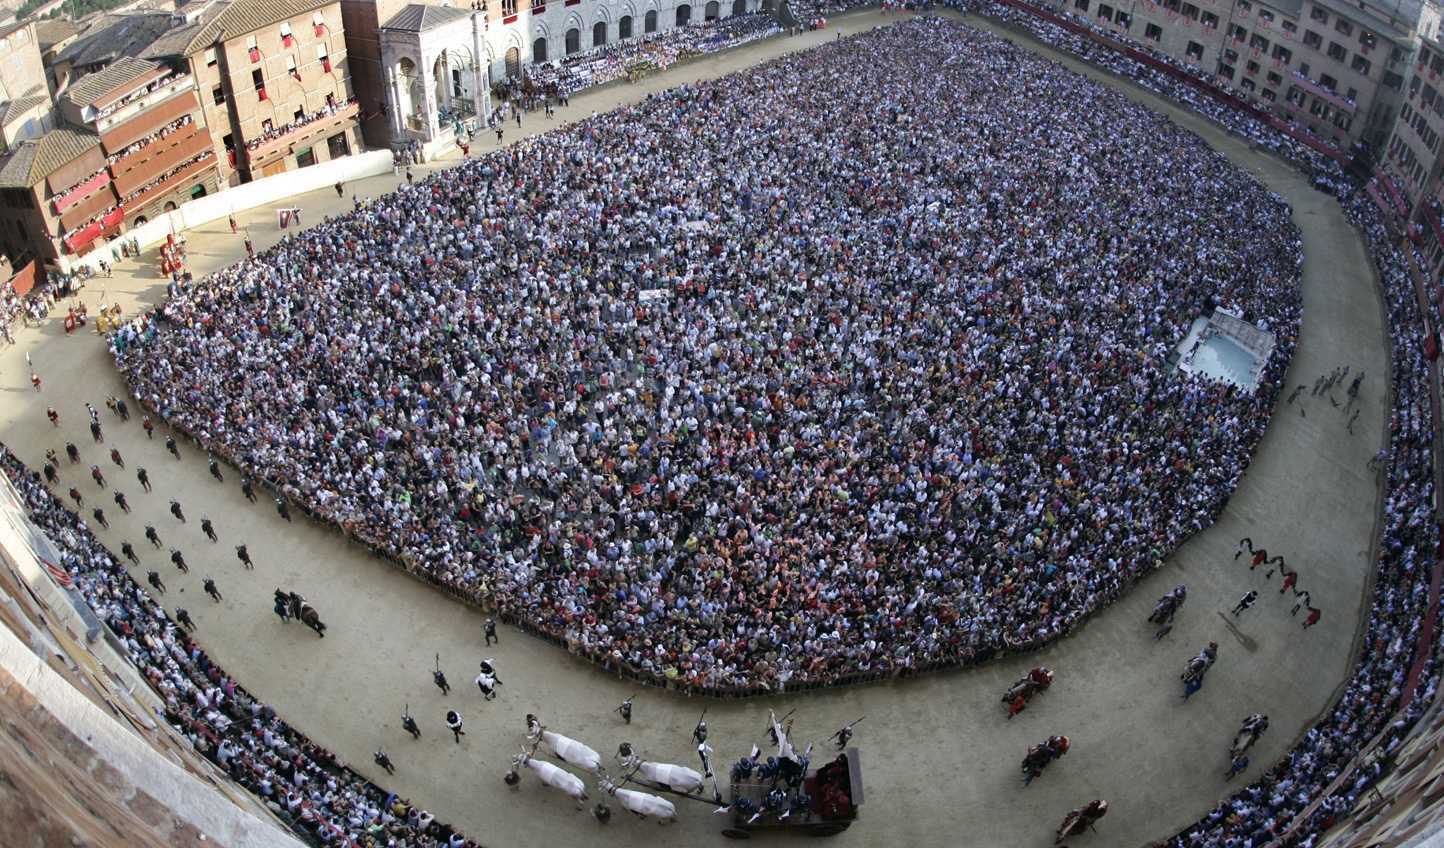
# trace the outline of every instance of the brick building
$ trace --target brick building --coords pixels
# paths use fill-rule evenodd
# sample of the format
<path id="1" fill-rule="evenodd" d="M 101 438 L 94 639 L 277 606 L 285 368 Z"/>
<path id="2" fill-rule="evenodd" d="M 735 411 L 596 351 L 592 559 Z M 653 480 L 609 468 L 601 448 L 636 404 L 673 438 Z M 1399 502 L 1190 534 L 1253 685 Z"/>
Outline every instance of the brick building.
<path id="1" fill-rule="evenodd" d="M 223 182 L 233 185 L 362 151 L 339 0 L 239 0 L 211 5 L 195 13 L 184 7 L 177 12 L 195 18 L 164 35 L 144 55 L 151 60 L 186 64 L 196 81 L 205 123 L 211 130 Z"/>
<path id="2" fill-rule="evenodd" d="M 108 171 L 126 221 L 135 226 L 193 199 L 217 190 L 218 163 L 211 133 L 200 107 L 195 79 L 183 64 L 177 67 L 140 59 L 121 59 L 98 73 L 86 76 L 59 97 L 59 110 L 67 123 L 96 133 L 106 156 Z"/>
<path id="3" fill-rule="evenodd" d="M 1176 59 L 1212 73 L 1263 108 L 1288 117 L 1348 149 L 1355 140 L 1366 140 L 1378 151 L 1388 141 L 1404 97 L 1404 82 L 1419 41 L 1437 32 L 1441 8 L 1431 0 L 1400 0 L 1395 5 L 1369 0 L 1352 4 L 1337 0 L 1065 0 L 1070 11 L 1101 23 Z"/>
<path id="4" fill-rule="evenodd" d="M 62 126 L 33 141 L 24 141 L 0 160 L 0 251 L 21 266 L 34 258 L 45 262 L 66 254 L 84 254 L 95 248 L 103 238 L 119 232 L 123 217 L 98 136 L 92 132 Z"/>

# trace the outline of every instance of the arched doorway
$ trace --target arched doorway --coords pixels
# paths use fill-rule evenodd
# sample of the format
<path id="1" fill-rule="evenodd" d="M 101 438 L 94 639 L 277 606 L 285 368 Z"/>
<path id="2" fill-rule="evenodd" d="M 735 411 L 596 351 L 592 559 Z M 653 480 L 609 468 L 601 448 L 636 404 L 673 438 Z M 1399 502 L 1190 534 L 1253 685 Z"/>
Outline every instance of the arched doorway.
<path id="1" fill-rule="evenodd" d="M 658 17 L 656 10 L 651 10 L 646 12 L 644 19 L 644 34 L 656 33 Z"/>
<path id="2" fill-rule="evenodd" d="M 541 64 L 547 62 L 547 41 L 545 37 L 538 37 L 533 44 L 533 64 Z"/>
<path id="3" fill-rule="evenodd" d="M 733 16 L 745 14 L 746 12 L 746 0 L 734 0 L 732 11 Z"/>
<path id="4" fill-rule="evenodd" d="M 132 228 L 138 228 L 142 226 L 148 222 L 147 217 L 142 215 L 135 218 L 133 223 Z"/>
<path id="5" fill-rule="evenodd" d="M 689 25 L 691 9 L 690 5 L 684 4 L 676 7 L 676 26 L 681 27 Z"/>
<path id="6" fill-rule="evenodd" d="M 619 40 L 631 39 L 632 35 L 632 27 L 633 21 L 632 16 L 624 16 L 619 20 L 618 27 L 618 36 Z"/>
<path id="7" fill-rule="evenodd" d="M 163 211 L 168 212 L 175 211 L 177 208 L 177 204 L 173 201 L 168 201 L 165 205 Z"/>
<path id="8" fill-rule="evenodd" d="M 594 47 L 604 46 L 607 42 L 607 24 L 603 21 L 599 21 L 594 25 L 592 39 Z"/>
<path id="9" fill-rule="evenodd" d="M 566 34 L 566 55 L 572 55 L 580 51 L 580 34 L 578 28 L 570 28 Z"/>
<path id="10" fill-rule="evenodd" d="M 515 47 L 511 47 L 506 51 L 505 55 L 506 71 L 509 78 L 519 78 L 521 75 L 521 67 L 519 49 Z"/>
<path id="11" fill-rule="evenodd" d="M 410 58 L 402 58 L 398 61 L 395 72 L 401 82 L 398 92 L 400 100 L 395 106 L 400 116 L 401 123 L 404 128 L 420 129 L 419 118 L 421 91 L 421 82 L 415 63 Z"/>
<path id="12" fill-rule="evenodd" d="M 716 0 L 709 0 L 704 9 L 704 21 L 711 21 L 716 20 L 720 14 L 720 3 Z"/>

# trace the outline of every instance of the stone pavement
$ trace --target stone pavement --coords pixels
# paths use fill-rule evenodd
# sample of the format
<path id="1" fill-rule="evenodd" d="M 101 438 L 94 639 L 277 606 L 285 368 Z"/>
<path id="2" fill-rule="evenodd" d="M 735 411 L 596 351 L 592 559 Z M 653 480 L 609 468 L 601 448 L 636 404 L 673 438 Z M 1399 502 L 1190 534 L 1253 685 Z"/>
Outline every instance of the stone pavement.
<path id="1" fill-rule="evenodd" d="M 1304 394 L 1308 417 L 1285 405 L 1270 425 L 1251 468 L 1218 524 L 1186 543 L 1162 570 L 1065 641 L 1037 655 L 903 683 L 752 702 L 693 701 L 623 681 L 540 641 L 503 628 L 500 645 L 483 647 L 481 615 L 304 519 L 284 525 L 269 503 L 247 504 L 232 471 L 223 486 L 207 476 L 203 455 L 185 445 L 179 463 L 133 421 L 124 426 L 101 406 L 106 395 L 124 393 L 93 326 L 67 337 L 58 319 L 19 335 L 20 344 L 0 352 L 0 437 L 33 468 L 68 439 L 80 446 L 86 464 L 61 467 L 63 484 L 95 487 L 80 469 L 98 463 L 134 506 L 133 515 L 108 511 L 112 530 L 96 529 L 113 550 L 128 538 L 171 587 L 163 602 L 188 607 L 199 626 L 198 638 L 221 665 L 316 741 L 375 777 L 370 752 L 383 746 L 398 769 L 379 781 L 492 848 L 535 844 L 668 845 L 720 844 L 723 819 L 701 804 L 678 800 L 680 822 L 663 828 L 620 814 L 605 828 L 528 773 L 514 793 L 500 779 L 521 747 L 525 713 L 536 712 L 551 729 L 582 739 L 609 759 L 620 741 L 631 741 L 646 758 L 696 766 L 689 735 L 704 707 L 719 768 L 764 743 L 767 709 L 797 710 L 794 737 L 801 748 L 816 739 L 821 760 L 830 734 L 854 718 L 868 792 L 860 823 L 838 839 L 854 844 L 1018 846 L 1051 844 L 1053 829 L 1068 810 L 1102 796 L 1112 811 L 1079 845 L 1138 846 L 1172 834 L 1241 784 L 1223 782 L 1229 742 L 1244 715 L 1267 713 L 1273 728 L 1255 750 L 1254 763 L 1274 762 L 1328 706 L 1349 670 L 1367 587 L 1380 490 L 1365 462 L 1384 445 L 1388 364 L 1385 327 L 1365 251 L 1331 197 L 1312 191 L 1296 170 L 1166 104 L 1164 110 L 1288 198 L 1304 234 L 1306 311 L 1289 383 L 1308 382 L 1342 364 L 1367 373 L 1356 435 L 1349 436 L 1339 411 Z M 831 29 L 705 58 L 634 85 L 624 83 L 575 97 L 560 119 L 581 118 L 680 83 L 718 75 L 893 18 L 872 11 L 836 19 Z M 1287 557 L 1325 616 L 1306 633 L 1273 582 L 1232 558 L 1242 535 Z M 165 297 L 153 250 L 140 262 L 121 263 L 113 280 L 93 280 L 79 297 L 93 308 L 105 297 L 133 314 Z M 198 275 L 243 257 L 243 240 L 220 221 L 187 232 L 192 268 Z M 374 196 L 396 187 L 391 174 L 296 198 L 308 223 L 351 209 L 352 195 Z M 1037 663 L 1057 671 L 1053 688 L 1011 723 L 998 699 L 1007 686 Z M 1021 789 L 1019 763 L 1029 745 L 1057 732 L 1072 737 L 1072 751 L 1029 788 Z M 304 593 L 330 625 L 327 639 L 272 615 L 270 596 L 277 587 Z M 1211 640 L 1221 643 L 1220 658 L 1201 694 L 1184 703 L 1178 675 L 1185 661 Z M 1171 636 L 1158 643 L 1145 619 L 1158 597 L 1183 582 L 1191 596 Z M 130 471 L 115 469 L 86 431 L 84 401 L 99 407 L 109 443 L 121 448 Z M 236 215 L 260 251 L 282 237 L 270 208 Z M 187 557 L 192 573 L 179 575 L 141 537 L 146 520 Z M 472 683 L 477 661 L 491 656 L 504 683 L 495 701 L 484 702 Z M 464 714 L 468 736 L 455 745 L 441 718 L 452 707 Z M 1250 587 L 1261 591 L 1260 603 L 1240 619 L 1226 613 Z M 429 678 L 437 654 L 454 688 L 445 698 Z M 407 705 L 425 734 L 416 742 L 400 728 L 399 716 Z M 204 576 L 213 576 L 227 600 L 216 605 L 199 588 Z M 635 718 L 628 727 L 611 710 L 635 693 Z M 248 543 L 257 570 L 242 570 L 231 545 Z M 210 544 L 198 527 L 203 514 L 214 519 L 221 543 Z M 149 469 L 155 493 L 145 495 L 133 477 L 137 465 Z M 165 511 L 174 496 L 192 519 L 183 526 Z M 26 351 L 45 385 L 39 394 L 29 386 Z M 418 177 L 458 161 L 455 155 L 416 169 Z M 495 149 L 495 133 L 479 137 L 473 155 Z M 531 114 L 523 131 L 540 132 L 552 122 Z M 47 404 L 62 414 L 59 432 L 44 419 Z"/>

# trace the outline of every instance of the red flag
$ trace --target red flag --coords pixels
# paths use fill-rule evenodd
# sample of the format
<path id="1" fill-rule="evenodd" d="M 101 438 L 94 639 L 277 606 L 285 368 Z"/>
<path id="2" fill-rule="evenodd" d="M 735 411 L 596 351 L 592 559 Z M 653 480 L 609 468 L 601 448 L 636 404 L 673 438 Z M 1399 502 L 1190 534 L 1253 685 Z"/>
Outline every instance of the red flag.
<path id="1" fill-rule="evenodd" d="M 71 575 L 63 568 L 41 557 L 42 564 L 44 564 L 55 582 L 63 586 L 69 587 L 74 585 Z"/>

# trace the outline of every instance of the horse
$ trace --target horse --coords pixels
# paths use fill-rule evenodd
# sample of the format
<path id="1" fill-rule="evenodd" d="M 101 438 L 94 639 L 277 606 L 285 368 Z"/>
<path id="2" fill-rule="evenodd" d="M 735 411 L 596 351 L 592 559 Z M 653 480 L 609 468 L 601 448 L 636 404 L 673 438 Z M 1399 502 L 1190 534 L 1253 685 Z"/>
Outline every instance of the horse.
<path id="1" fill-rule="evenodd" d="M 528 734 L 528 740 L 534 743 L 544 742 L 558 759 L 595 774 L 600 770 L 600 756 L 598 752 L 578 741 L 547 730 L 541 724 L 531 724 L 534 731 Z"/>
<path id="2" fill-rule="evenodd" d="M 1160 599 L 1148 619 L 1150 623 L 1162 623 L 1177 613 L 1187 599 L 1187 588 L 1181 585 Z"/>
<path id="3" fill-rule="evenodd" d="M 1072 810 L 1065 818 L 1057 831 L 1058 835 L 1055 841 L 1055 845 L 1067 838 L 1080 835 L 1105 815 L 1108 810 L 1107 802 L 1100 799 L 1093 802 L 1082 808 Z"/>
<path id="4" fill-rule="evenodd" d="M 645 761 L 633 753 L 622 762 L 624 767 L 633 768 L 635 774 L 638 770 L 646 780 L 673 790 L 688 793 L 699 790 L 703 787 L 703 776 L 692 769 L 678 765 L 651 762 Z"/>
<path id="5" fill-rule="evenodd" d="M 520 754 L 512 757 L 513 771 L 507 773 L 506 782 L 510 785 L 516 785 L 511 776 L 516 774 L 515 767 L 524 765 L 532 769 L 544 783 L 562 791 L 577 800 L 577 809 L 582 809 L 588 797 L 585 791 L 585 785 L 582 779 L 551 763 L 535 759 L 528 753 L 524 751 Z"/>
<path id="6" fill-rule="evenodd" d="M 1260 739 L 1269 726 L 1268 718 L 1255 713 L 1246 719 L 1241 730 L 1234 738 L 1230 753 L 1230 761 L 1236 761 L 1254 744 Z"/>
<path id="7" fill-rule="evenodd" d="M 654 795 L 618 787 L 615 782 L 604 776 L 598 782 L 599 790 L 617 799 L 624 808 L 634 813 L 640 818 L 653 817 L 657 818 L 660 825 L 676 821 L 676 809 L 672 802 Z"/>
<path id="8" fill-rule="evenodd" d="M 303 604 L 299 618 L 303 624 L 313 629 L 317 633 L 320 638 L 324 638 L 327 627 L 319 618 L 319 616 L 315 609 L 309 605 Z"/>
<path id="9" fill-rule="evenodd" d="M 1053 672 L 1045 667 L 1040 667 L 1032 670 L 1005 693 L 1001 700 L 1002 703 L 1012 705 L 1020 696 L 1025 702 L 1030 700 L 1033 695 L 1043 692 L 1050 686 L 1053 679 Z"/>
<path id="10" fill-rule="evenodd" d="M 1217 643 L 1210 643 L 1210 645 L 1194 657 L 1189 660 L 1180 678 L 1186 683 L 1202 677 L 1217 659 Z"/>
<path id="11" fill-rule="evenodd" d="M 1045 768 L 1052 762 L 1060 758 L 1068 752 L 1070 744 L 1068 737 L 1055 735 L 1034 746 L 1029 748 L 1021 766 L 1026 775 L 1023 782 L 1025 786 L 1029 785 L 1033 779 L 1041 775 Z"/>

